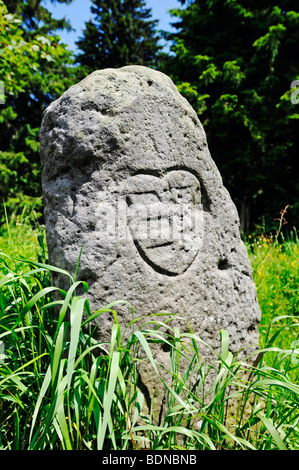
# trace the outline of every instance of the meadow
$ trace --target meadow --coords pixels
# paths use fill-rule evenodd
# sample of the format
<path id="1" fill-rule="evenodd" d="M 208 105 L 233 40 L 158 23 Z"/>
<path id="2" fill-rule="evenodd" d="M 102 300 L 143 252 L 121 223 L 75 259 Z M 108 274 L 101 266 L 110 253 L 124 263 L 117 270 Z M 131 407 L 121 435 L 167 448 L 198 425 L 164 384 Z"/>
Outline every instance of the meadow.
<path id="1" fill-rule="evenodd" d="M 59 269 L 48 265 L 44 227 L 39 225 L 33 213 L 7 217 L 0 231 L 0 347 L 0 449 L 11 450 L 152 449 L 227 450 L 299 450 L 299 347 L 298 296 L 299 265 L 298 260 L 298 238 L 296 229 L 283 230 L 283 218 L 279 220 L 277 233 L 272 235 L 249 235 L 245 241 L 250 259 L 262 314 L 260 326 L 260 350 L 245 359 L 231 353 L 228 332 L 219 331 L 219 351 L 209 350 L 214 360 L 210 365 L 203 363 L 199 351 L 201 340 L 191 329 L 186 334 L 171 326 L 171 315 L 168 320 L 168 334 L 163 328 L 165 320 L 155 316 L 144 318 L 142 326 L 134 328 L 135 321 L 132 316 L 133 334 L 125 340 L 123 325 L 117 320 L 117 301 L 91 313 L 88 300 L 76 296 L 76 288 L 82 283 L 68 273 L 70 287 L 68 291 L 59 291 L 59 297 L 53 296 L 57 289 L 51 285 L 50 271 Z M 138 377 L 143 364 L 153 369 L 166 390 L 165 415 L 157 421 L 152 408 L 144 412 L 145 398 L 138 386 Z M 94 320 L 106 310 L 112 311 L 115 319 L 109 344 L 96 342 L 93 337 Z M 151 345 L 156 342 L 168 345 L 170 368 L 161 375 L 161 367 L 152 355 Z M 182 359 L 189 366 L 182 370 Z M 195 375 L 200 378 L 195 384 L 192 379 Z M 83 283 L 86 293 L 89 286 Z"/>

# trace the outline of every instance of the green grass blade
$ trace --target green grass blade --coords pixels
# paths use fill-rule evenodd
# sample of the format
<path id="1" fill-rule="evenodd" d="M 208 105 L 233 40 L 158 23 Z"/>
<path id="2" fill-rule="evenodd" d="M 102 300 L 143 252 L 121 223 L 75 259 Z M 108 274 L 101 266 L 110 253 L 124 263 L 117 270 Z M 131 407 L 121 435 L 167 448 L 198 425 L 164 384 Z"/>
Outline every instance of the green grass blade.
<path id="1" fill-rule="evenodd" d="M 87 422 L 89 422 L 91 418 L 94 406 L 95 396 L 94 394 L 96 394 L 94 387 L 95 386 L 96 376 L 99 364 L 102 358 L 98 358 L 94 361 L 93 361 L 90 373 L 89 379 L 90 383 L 92 386 L 92 388 L 89 387 L 88 394 L 88 401 L 87 418 Z"/>
<path id="2" fill-rule="evenodd" d="M 229 345 L 229 334 L 227 330 L 220 329 L 221 345 L 221 357 L 224 362 L 226 361 L 228 355 Z"/>
<path id="3" fill-rule="evenodd" d="M 48 353 L 42 353 L 42 354 L 38 356 L 27 362 L 13 372 L 13 375 L 12 375 L 5 377 L 1 382 L 0 380 L 0 385 L 1 385 L 6 381 L 12 378 L 14 374 L 15 375 L 18 375 L 20 372 L 21 371 L 37 361 L 41 358 L 46 355 L 48 355 Z"/>
<path id="4" fill-rule="evenodd" d="M 56 414 L 59 425 L 61 432 L 63 438 L 62 443 L 65 450 L 73 450 L 73 447 L 67 423 L 64 404 L 64 391 L 67 385 L 67 377 L 64 377 L 60 382 L 58 388 L 57 399 L 57 403 Z"/>
<path id="5" fill-rule="evenodd" d="M 57 379 L 57 375 L 59 371 L 60 364 L 62 352 L 63 350 L 63 346 L 65 330 L 65 324 L 62 324 L 59 330 L 54 349 L 53 353 L 52 362 L 52 389 L 54 386 L 55 382 Z"/>
<path id="6" fill-rule="evenodd" d="M 124 300 L 118 300 L 120 301 L 115 301 L 108 304 L 104 307 L 94 312 L 93 313 L 89 318 L 82 323 L 82 326 L 84 326 L 88 323 L 92 321 L 104 313 L 110 312 L 114 314 L 115 317 L 115 309 L 114 311 L 111 307 L 118 304 L 123 303 L 129 304 L 129 302 Z"/>
<path id="7" fill-rule="evenodd" d="M 18 323 L 22 321 L 25 316 L 32 308 L 37 302 L 40 299 L 45 296 L 49 293 L 52 292 L 58 288 L 54 287 L 46 287 L 33 296 L 26 304 L 20 313 L 20 314 L 13 328 L 18 325 Z"/>
<path id="8" fill-rule="evenodd" d="M 0 251 L 0 255 L 12 260 L 38 267 L 43 269 L 46 271 L 52 271 L 61 274 L 65 275 L 71 279 L 72 282 L 74 280 L 73 279 L 71 275 L 66 271 L 55 266 L 54 266 L 47 264 L 37 262 L 20 258 L 9 256 L 1 252 Z"/>
<path id="9" fill-rule="evenodd" d="M 186 402 L 176 393 L 174 389 L 169 386 L 162 378 L 158 370 L 156 362 L 154 358 L 153 357 L 150 347 L 142 331 L 137 331 L 133 333 L 137 337 L 144 349 L 150 362 L 161 382 L 167 389 L 174 398 L 184 407 L 187 412 L 191 413 L 195 411 L 194 407 L 187 402 Z"/>
<path id="10" fill-rule="evenodd" d="M 81 326 L 85 300 L 80 298 L 75 297 L 72 302 L 71 307 L 70 317 L 71 327 L 71 334 L 69 350 L 68 356 L 67 373 L 67 386 L 68 390 L 69 390 L 73 373 L 76 355 L 79 338 Z"/>
<path id="11" fill-rule="evenodd" d="M 103 417 L 102 422 L 100 428 L 98 446 L 98 450 L 102 450 L 107 429 L 108 423 L 111 419 L 111 410 L 115 388 L 116 386 L 118 373 L 120 354 L 119 352 L 115 351 L 112 355 L 108 385 L 107 389 L 106 389 L 103 401 Z"/>
<path id="12" fill-rule="evenodd" d="M 150 361 L 155 371 L 160 378 L 160 376 L 156 364 L 156 362 L 153 357 L 151 350 L 148 343 L 145 338 L 143 333 L 141 331 L 137 331 L 133 333 L 137 338 L 143 347 L 144 351 L 145 349 L 146 354 Z"/>
<path id="13" fill-rule="evenodd" d="M 14 277 L 12 273 L 9 273 L 6 275 L 1 279 L 0 280 L 0 287 L 1 287 L 7 283 L 12 282 L 14 279 Z"/>
<path id="14" fill-rule="evenodd" d="M 289 382 L 285 380 L 273 379 L 262 379 L 254 383 L 254 387 L 251 387 L 254 389 L 258 387 L 266 388 L 271 386 L 275 386 L 284 388 L 296 394 L 297 396 L 299 393 L 299 386 L 295 384 Z"/>
<path id="15" fill-rule="evenodd" d="M 6 336 L 11 335 L 14 331 L 15 333 L 19 332 L 22 332 L 28 330 L 32 330 L 38 327 L 32 326 L 25 326 L 23 327 L 15 328 L 14 330 L 10 330 L 6 331 L 0 335 L 0 340 Z"/>
<path id="16" fill-rule="evenodd" d="M 60 311 L 58 319 L 57 329 L 58 331 L 61 325 L 64 320 L 66 313 L 71 304 L 71 300 L 77 287 L 82 283 L 81 281 L 77 281 L 71 286 L 67 292 Z M 84 286 L 86 286 L 86 283 L 83 283 Z"/>
<path id="17" fill-rule="evenodd" d="M 42 401 L 48 389 L 51 382 L 51 367 L 49 366 L 45 375 L 39 394 L 34 410 L 33 416 L 32 419 L 31 427 L 29 439 L 29 443 L 30 443 L 32 439 L 32 435 L 35 424 L 38 414 L 39 413 Z"/>
<path id="18" fill-rule="evenodd" d="M 271 435 L 276 444 L 280 450 L 288 450 L 281 438 L 278 432 L 275 428 L 271 419 L 262 416 L 261 419 L 264 424 Z"/>

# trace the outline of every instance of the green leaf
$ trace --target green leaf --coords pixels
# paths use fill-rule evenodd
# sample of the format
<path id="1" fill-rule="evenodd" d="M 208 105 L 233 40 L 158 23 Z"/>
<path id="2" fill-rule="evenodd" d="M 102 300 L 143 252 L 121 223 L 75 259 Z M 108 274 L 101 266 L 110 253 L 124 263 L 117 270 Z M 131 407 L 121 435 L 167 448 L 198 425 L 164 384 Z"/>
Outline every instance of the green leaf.
<path id="1" fill-rule="evenodd" d="M 41 298 L 47 295 L 47 294 L 56 290 L 58 290 L 58 288 L 54 287 L 46 287 L 33 296 L 26 304 L 22 310 L 13 328 L 14 328 L 23 320 L 25 316 Z"/>
<path id="2" fill-rule="evenodd" d="M 113 352 L 112 357 L 109 376 L 107 389 L 105 390 L 103 402 L 103 416 L 102 421 L 99 426 L 98 439 L 98 450 L 102 450 L 103 448 L 104 441 L 108 424 L 111 419 L 111 410 L 115 388 L 116 386 L 119 366 L 120 352 Z"/>
<path id="3" fill-rule="evenodd" d="M 264 424 L 273 438 L 279 449 L 280 450 L 288 450 L 281 438 L 278 432 L 275 428 L 273 424 L 273 421 L 269 418 L 263 417 L 262 415 L 261 419 Z"/>
<path id="4" fill-rule="evenodd" d="M 72 301 L 70 312 L 71 331 L 70 334 L 70 343 L 68 356 L 67 371 L 67 387 L 69 391 L 71 384 L 72 375 L 74 371 L 74 366 L 76 357 L 77 349 L 81 327 L 82 320 L 84 308 L 84 304 L 85 300 L 80 298 L 75 297 Z"/>
<path id="5" fill-rule="evenodd" d="M 30 443 L 32 439 L 32 435 L 35 425 L 38 414 L 40 410 L 41 404 L 44 397 L 45 396 L 51 382 L 51 366 L 49 366 L 47 370 L 42 384 L 40 390 L 35 406 L 34 411 L 32 418 L 30 433 L 29 438 L 29 443 Z"/>

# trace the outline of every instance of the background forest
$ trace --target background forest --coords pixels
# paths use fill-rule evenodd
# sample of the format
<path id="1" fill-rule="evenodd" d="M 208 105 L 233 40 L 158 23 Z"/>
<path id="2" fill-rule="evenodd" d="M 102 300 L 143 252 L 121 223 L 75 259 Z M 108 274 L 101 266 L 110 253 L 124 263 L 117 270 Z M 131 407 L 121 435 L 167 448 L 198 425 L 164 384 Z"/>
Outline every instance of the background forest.
<path id="1" fill-rule="evenodd" d="M 15 212 L 34 207 L 38 215 L 42 215 L 39 148 L 39 129 L 44 109 L 70 86 L 94 70 L 109 67 L 119 67 L 130 64 L 139 64 L 155 68 L 169 75 L 182 93 L 196 110 L 207 134 L 209 148 L 240 214 L 242 232 L 268 232 L 275 227 L 280 210 L 289 205 L 287 217 L 288 228 L 299 225 L 298 183 L 295 161 L 298 157 L 299 81 L 298 53 L 299 43 L 299 12 L 294 10 L 294 2 L 287 0 L 262 0 L 258 2 L 251 0 L 181 0 L 182 8 L 172 11 L 174 32 L 160 31 L 158 21 L 154 19 L 144 0 L 92 0 L 91 5 L 91 17 L 77 43 L 78 51 L 74 55 L 60 39 L 59 31 L 72 28 L 65 19 L 54 19 L 42 0 L 0 0 L 0 158 L 0 196 L 9 210 Z M 54 0 L 50 2 L 71 4 L 72 0 Z M 161 46 L 161 40 L 167 44 L 167 48 Z"/>

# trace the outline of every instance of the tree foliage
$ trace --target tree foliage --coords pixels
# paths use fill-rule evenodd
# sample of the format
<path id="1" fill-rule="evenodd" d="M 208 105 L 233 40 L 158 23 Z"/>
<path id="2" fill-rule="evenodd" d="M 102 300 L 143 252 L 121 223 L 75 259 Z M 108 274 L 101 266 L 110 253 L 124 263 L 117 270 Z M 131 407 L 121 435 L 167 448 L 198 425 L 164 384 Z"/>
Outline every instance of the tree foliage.
<path id="1" fill-rule="evenodd" d="M 12 204 L 33 200 L 41 196 L 39 146 L 39 131 L 43 110 L 67 88 L 95 69 L 136 64 L 157 68 L 171 76 L 181 92 L 196 110 L 205 128 L 211 153 L 236 204 L 241 217 L 242 229 L 246 230 L 265 221 L 268 229 L 280 210 L 289 204 L 288 221 L 290 225 L 299 226 L 298 179 L 295 171 L 298 152 L 299 93 L 290 88 L 298 79 L 299 14 L 291 0 L 279 0 L 274 4 L 269 0 L 180 0 L 183 7 L 172 11 L 176 33 L 164 33 L 171 46 L 171 54 L 162 53 L 157 25 L 145 0 L 114 0 L 108 1 L 92 0 L 91 7 L 92 19 L 86 25 L 83 35 L 77 42 L 79 49 L 74 65 L 71 52 L 60 40 L 56 30 L 72 28 L 65 18 L 55 19 L 41 0 L 0 0 L 0 198 Z M 70 4 L 73 0 L 51 0 L 51 2 Z"/>
<path id="2" fill-rule="evenodd" d="M 29 36 L 29 31 L 18 15 L 9 12 L 4 2 L 0 0 L 0 81 L 3 85 L 4 91 L 4 103 L 0 105 L 0 176 L 1 180 L 0 193 L 1 203 L 3 199 L 11 206 L 21 203 L 32 203 L 41 198 L 39 143 L 39 129 L 43 111 L 53 99 L 57 98 L 72 83 L 71 76 L 72 69 L 67 66 L 72 64 L 71 54 L 55 35 L 45 34 L 35 31 Z M 11 6 L 12 2 L 6 2 Z M 19 8 L 22 2 L 18 2 Z"/>
<path id="3" fill-rule="evenodd" d="M 55 31 L 64 29 L 71 30 L 71 25 L 65 18 L 59 19 L 55 19 L 47 8 L 41 5 L 42 0 L 4 0 L 4 1 L 9 13 L 13 14 L 20 18 L 22 21 L 21 27 L 27 35 L 32 37 L 35 33 L 44 34 L 54 33 Z M 74 0 L 51 0 L 51 3 L 60 3 L 71 4 Z"/>
<path id="4" fill-rule="evenodd" d="M 299 209 L 297 201 L 298 189 L 298 178 L 294 171 L 298 153 L 298 108 L 291 101 L 291 83 L 298 78 L 299 13 L 294 10 L 294 1 L 279 0 L 274 4 L 268 0 L 193 0 L 182 9 L 172 10 L 172 15 L 178 19 L 174 25 L 177 31 L 166 36 L 172 43 L 171 49 L 173 54 L 168 58 L 165 71 L 172 76 L 179 89 L 196 109 L 206 131 L 211 153 L 239 210 L 243 229 L 252 228 L 252 222 L 261 223 L 264 215 L 269 225 L 280 209 L 290 204 L 291 222 L 298 223 Z"/>
<path id="5" fill-rule="evenodd" d="M 143 0 L 112 0 L 108 2 L 100 0 L 92 0 L 91 11 L 94 17 L 86 25 L 83 36 L 76 44 L 82 52 L 77 54 L 77 62 L 85 67 L 85 74 L 95 70 L 112 67 L 116 68 L 131 64 L 136 65 L 153 66 L 157 66 L 159 52 L 161 48 L 159 41 L 160 37 L 156 30 L 158 20 L 151 20 L 151 9 L 145 7 L 146 2 Z"/>

